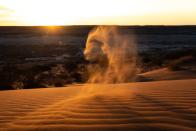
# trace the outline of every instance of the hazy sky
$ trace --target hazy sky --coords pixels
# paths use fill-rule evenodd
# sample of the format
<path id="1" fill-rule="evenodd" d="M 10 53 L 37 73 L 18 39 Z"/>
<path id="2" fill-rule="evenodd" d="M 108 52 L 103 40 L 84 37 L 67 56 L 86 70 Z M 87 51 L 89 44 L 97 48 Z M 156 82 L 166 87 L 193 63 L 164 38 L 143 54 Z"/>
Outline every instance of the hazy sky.
<path id="1" fill-rule="evenodd" d="M 196 0 L 0 0 L 0 25 L 77 25 L 106 24 L 129 25 L 196 25 Z"/>

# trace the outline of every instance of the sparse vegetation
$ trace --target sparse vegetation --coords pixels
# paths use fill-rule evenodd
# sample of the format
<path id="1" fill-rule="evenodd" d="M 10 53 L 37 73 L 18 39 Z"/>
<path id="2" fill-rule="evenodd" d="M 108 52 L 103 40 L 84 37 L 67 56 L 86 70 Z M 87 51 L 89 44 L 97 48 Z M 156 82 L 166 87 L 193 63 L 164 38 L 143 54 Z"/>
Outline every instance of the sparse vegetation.
<path id="1" fill-rule="evenodd" d="M 78 71 L 78 68 L 76 64 L 75 67 L 69 67 L 71 68 L 66 67 L 66 64 L 56 64 L 54 65 L 36 66 L 30 67 L 32 68 L 21 69 L 19 70 L 17 65 L 13 65 L 10 67 L 6 67 L 1 74 L 0 78 L 1 80 L 0 84 L 1 86 L 1 90 L 4 89 L 14 89 L 33 88 L 48 87 L 52 86 L 59 87 L 65 86 L 67 84 L 77 82 L 82 82 L 81 71 Z"/>

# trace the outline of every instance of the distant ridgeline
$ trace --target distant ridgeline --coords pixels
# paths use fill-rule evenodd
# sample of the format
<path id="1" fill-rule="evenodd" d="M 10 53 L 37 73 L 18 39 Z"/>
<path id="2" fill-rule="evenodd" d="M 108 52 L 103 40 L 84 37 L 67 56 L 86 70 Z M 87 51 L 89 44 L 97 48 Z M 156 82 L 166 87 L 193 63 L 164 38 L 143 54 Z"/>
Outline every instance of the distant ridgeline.
<path id="1" fill-rule="evenodd" d="M 86 35 L 92 28 L 96 26 L 97 25 L 93 25 L 91 26 L 56 26 L 52 27 L 48 26 L 0 26 L 0 37 L 4 36 L 5 35 L 43 35 L 47 34 L 68 35 Z M 142 34 L 151 34 L 156 35 L 160 34 L 165 35 L 177 34 L 196 35 L 196 26 L 120 26 L 120 29 L 122 29 L 122 32 L 127 33 Z"/>

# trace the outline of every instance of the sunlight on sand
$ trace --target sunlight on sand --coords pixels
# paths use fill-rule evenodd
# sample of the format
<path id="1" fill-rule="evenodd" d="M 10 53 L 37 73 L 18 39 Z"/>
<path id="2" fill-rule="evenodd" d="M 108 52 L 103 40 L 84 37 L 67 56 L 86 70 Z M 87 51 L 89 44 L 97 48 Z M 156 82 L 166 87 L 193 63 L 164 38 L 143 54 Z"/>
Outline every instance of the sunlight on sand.
<path id="1" fill-rule="evenodd" d="M 30 90 L 8 91 L 4 91 L 0 92 L 0 103 L 2 108 L 0 108 L 0 130 L 76 130 L 128 130 L 184 130 L 191 131 L 195 130 L 196 110 L 196 88 L 195 90 L 196 80 L 177 80 L 173 81 L 152 82 L 117 84 L 96 84 L 74 85 L 68 87 L 62 88 L 34 89 Z"/>

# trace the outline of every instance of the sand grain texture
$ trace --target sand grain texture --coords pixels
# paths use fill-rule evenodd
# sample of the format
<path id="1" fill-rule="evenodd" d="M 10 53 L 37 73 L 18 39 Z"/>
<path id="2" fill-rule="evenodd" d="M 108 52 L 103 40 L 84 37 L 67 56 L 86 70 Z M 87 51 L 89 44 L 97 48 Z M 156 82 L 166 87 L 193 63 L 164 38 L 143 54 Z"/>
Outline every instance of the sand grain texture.
<path id="1" fill-rule="evenodd" d="M 0 130 L 76 130 L 120 130 L 159 130 L 163 131 L 168 130 L 192 131 L 196 130 L 196 80 L 178 80 L 174 81 L 149 82 L 139 83 L 116 84 L 100 85 L 87 84 L 83 85 L 78 85 L 61 88 L 35 89 L 27 90 L 5 91 L 0 91 Z"/>

